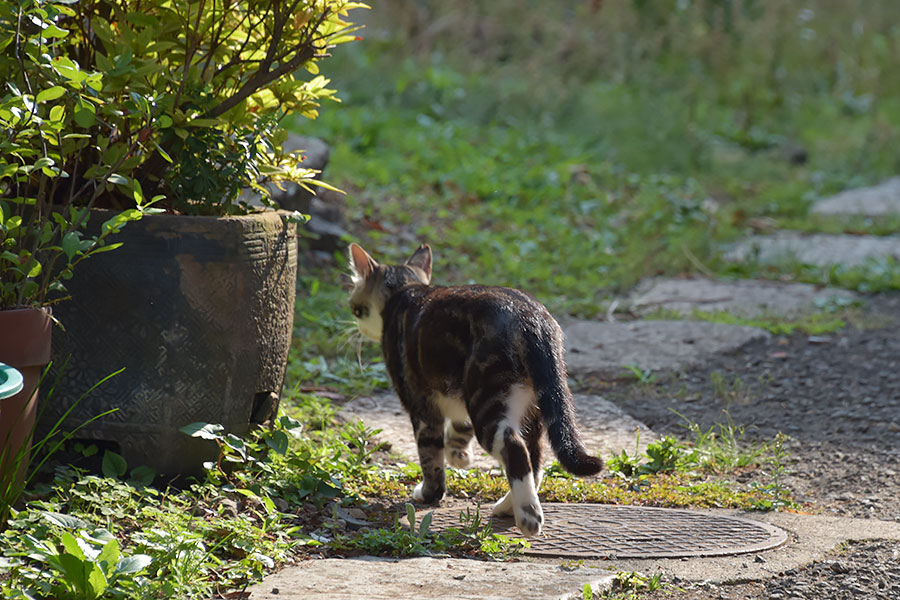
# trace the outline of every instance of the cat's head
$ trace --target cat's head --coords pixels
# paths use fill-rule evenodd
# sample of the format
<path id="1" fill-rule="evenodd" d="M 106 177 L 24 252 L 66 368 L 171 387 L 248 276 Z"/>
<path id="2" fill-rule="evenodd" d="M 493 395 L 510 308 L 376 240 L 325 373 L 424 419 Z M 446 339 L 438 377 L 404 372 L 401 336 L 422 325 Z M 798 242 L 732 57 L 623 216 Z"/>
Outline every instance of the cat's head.
<path id="1" fill-rule="evenodd" d="M 431 276 L 432 254 L 429 245 L 421 245 L 403 265 L 383 265 L 376 262 L 362 247 L 354 243 L 350 247 L 350 262 L 353 286 L 350 296 L 350 306 L 360 332 L 366 337 L 375 341 L 381 341 L 382 327 L 382 311 L 388 299 L 395 292 L 409 285 L 416 284 L 429 284 Z"/>

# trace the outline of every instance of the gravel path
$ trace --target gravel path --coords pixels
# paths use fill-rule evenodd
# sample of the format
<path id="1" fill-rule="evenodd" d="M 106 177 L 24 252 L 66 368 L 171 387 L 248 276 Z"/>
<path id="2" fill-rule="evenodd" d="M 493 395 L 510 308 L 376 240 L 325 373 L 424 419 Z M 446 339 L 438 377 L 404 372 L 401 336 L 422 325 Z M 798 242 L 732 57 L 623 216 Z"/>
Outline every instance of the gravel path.
<path id="1" fill-rule="evenodd" d="M 823 513 L 900 521 L 900 302 L 900 294 L 870 297 L 866 310 L 857 323 L 829 336 L 813 337 L 797 334 L 750 345 L 733 355 L 717 357 L 701 368 L 650 385 L 618 384 L 596 390 L 660 434 L 685 435 L 684 422 L 673 410 L 706 428 L 722 421 L 726 407 L 736 425 L 748 426 L 748 438 L 770 441 L 778 430 L 791 437 L 786 446 L 790 454 L 786 483 L 798 500 Z M 647 594 L 648 598 L 690 599 L 701 598 L 782 598 L 787 599 L 900 598 L 900 543 L 871 542 L 851 545 L 835 552 L 833 557 L 800 570 L 784 573 L 769 582 L 695 587 L 682 592 Z"/>

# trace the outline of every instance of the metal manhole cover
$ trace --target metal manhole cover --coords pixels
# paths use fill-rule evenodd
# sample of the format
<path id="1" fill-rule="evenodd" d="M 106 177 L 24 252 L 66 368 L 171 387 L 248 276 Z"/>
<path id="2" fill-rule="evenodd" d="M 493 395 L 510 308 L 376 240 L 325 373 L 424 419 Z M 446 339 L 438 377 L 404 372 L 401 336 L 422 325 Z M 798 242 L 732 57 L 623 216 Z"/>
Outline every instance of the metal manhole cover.
<path id="1" fill-rule="evenodd" d="M 545 520 L 542 536 L 529 539 L 531 546 L 524 554 L 538 556 L 584 558 L 670 558 L 714 556 L 748 553 L 773 548 L 785 542 L 788 536 L 783 530 L 768 524 L 739 517 L 713 515 L 694 511 L 662 508 L 589 504 L 542 503 Z M 460 526 L 460 509 L 436 509 L 431 528 L 438 530 Z M 522 537 L 511 518 L 492 518 L 493 532 L 514 537 Z"/>

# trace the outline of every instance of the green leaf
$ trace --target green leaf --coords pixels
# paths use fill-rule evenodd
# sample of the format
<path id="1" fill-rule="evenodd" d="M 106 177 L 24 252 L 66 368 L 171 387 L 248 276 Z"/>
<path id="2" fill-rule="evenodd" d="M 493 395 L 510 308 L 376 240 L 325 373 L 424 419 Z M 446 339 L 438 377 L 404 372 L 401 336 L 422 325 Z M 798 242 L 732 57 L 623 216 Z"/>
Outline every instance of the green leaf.
<path id="1" fill-rule="evenodd" d="M 285 455 L 288 449 L 288 439 L 287 435 L 284 431 L 274 430 L 265 440 L 266 445 L 278 454 Z"/>
<path id="2" fill-rule="evenodd" d="M 65 88 L 61 86 L 53 86 L 38 93 L 36 97 L 36 102 L 39 104 L 45 102 L 54 100 L 63 96 L 65 92 Z"/>
<path id="3" fill-rule="evenodd" d="M 99 565 L 95 563 L 90 563 L 90 567 L 88 571 L 87 582 L 87 589 L 88 597 L 92 600 L 99 598 L 104 594 L 108 586 L 108 581 L 106 576 Z"/>
<path id="4" fill-rule="evenodd" d="M 407 518 L 410 532 L 413 533 L 415 532 L 415 509 L 413 505 L 409 503 L 405 504 L 407 514 Z"/>
<path id="5" fill-rule="evenodd" d="M 56 105 L 51 108 L 49 115 L 49 121 L 56 123 L 63 121 L 65 114 L 65 107 L 62 105 Z"/>
<path id="6" fill-rule="evenodd" d="M 78 559 L 84 559 L 85 555 L 81 547 L 78 543 L 78 540 L 70 533 L 67 531 L 61 535 L 60 540 L 65 550 Z"/>
<path id="7" fill-rule="evenodd" d="M 49 24 L 42 32 L 42 36 L 48 38 L 63 38 L 68 35 L 68 31 L 60 28 L 53 24 Z"/>
<path id="8" fill-rule="evenodd" d="M 423 518 L 418 530 L 418 537 L 423 538 L 428 532 L 434 515 L 434 511 L 429 511 Z"/>
<path id="9" fill-rule="evenodd" d="M 110 539 L 103 547 L 96 560 L 99 564 L 105 575 L 110 576 L 115 570 L 118 564 L 120 556 L 120 551 L 118 543 L 116 539 Z"/>
<path id="10" fill-rule="evenodd" d="M 102 471 L 105 477 L 114 478 L 119 478 L 127 472 L 127 464 L 124 458 L 120 455 L 114 452 L 107 450 L 104 454 L 102 462 Z"/>
<path id="11" fill-rule="evenodd" d="M 175 162 L 172 159 L 162 148 L 156 141 L 153 141 L 153 144 L 160 154 L 167 162 L 171 163 Z"/>
<path id="12" fill-rule="evenodd" d="M 153 483 L 157 472 L 152 468 L 148 466 L 142 465 L 131 470 L 130 476 L 132 481 L 140 485 L 149 486 Z"/>
<path id="13" fill-rule="evenodd" d="M 107 244 L 103 246 L 99 246 L 92 250 L 90 254 L 92 255 L 111 251 L 116 249 L 122 246 L 124 242 L 115 242 L 117 243 Z"/>
<path id="14" fill-rule="evenodd" d="M 152 563 L 152 559 L 149 555 L 142 554 L 132 556 L 121 559 L 117 567 L 116 572 L 118 574 L 131 574 L 136 573 L 144 569 Z"/>
<path id="15" fill-rule="evenodd" d="M 32 278 L 36 277 L 40 274 L 42 270 L 42 266 L 40 262 L 35 259 L 31 259 L 31 266 L 28 272 L 27 277 Z"/>
<path id="16" fill-rule="evenodd" d="M 87 110 L 81 109 L 76 109 L 73 117 L 76 123 L 82 127 L 88 128 L 94 125 L 95 121 L 95 117 L 94 113 Z"/>
<path id="17" fill-rule="evenodd" d="M 61 245 L 63 251 L 70 262 L 81 249 L 81 232 L 71 231 L 66 233 L 62 240 Z"/>
<path id="18" fill-rule="evenodd" d="M 108 180 L 111 183 L 119 185 L 129 185 L 129 180 L 123 176 L 119 174 L 114 173 L 109 175 Z"/>
<path id="19" fill-rule="evenodd" d="M 224 427 L 219 424 L 214 424 L 202 422 L 196 422 L 178 429 L 182 432 L 192 437 L 196 437 L 209 440 L 217 440 L 222 438 L 221 432 L 224 432 Z"/>
<path id="20" fill-rule="evenodd" d="M 88 561 L 83 560 L 69 553 L 64 553 L 59 555 L 59 565 L 63 573 L 65 582 L 68 587 L 80 595 L 75 597 L 89 598 L 94 598 L 95 596 L 89 595 L 89 575 L 93 565 Z"/>

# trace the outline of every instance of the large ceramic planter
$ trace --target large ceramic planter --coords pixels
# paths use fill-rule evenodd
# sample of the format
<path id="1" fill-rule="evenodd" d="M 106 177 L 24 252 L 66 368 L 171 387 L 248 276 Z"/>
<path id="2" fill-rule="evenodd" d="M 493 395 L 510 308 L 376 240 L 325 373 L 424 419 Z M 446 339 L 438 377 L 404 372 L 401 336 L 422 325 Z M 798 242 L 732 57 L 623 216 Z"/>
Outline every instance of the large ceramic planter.
<path id="1" fill-rule="evenodd" d="M 12 366 L 23 376 L 23 386 L 21 391 L 0 401 L 0 485 L 4 490 L 10 481 L 16 459 L 20 460 L 20 466 L 16 469 L 18 480 L 25 475 L 24 470 L 28 463 L 28 455 L 35 423 L 38 399 L 38 387 L 43 369 L 50 359 L 52 328 L 52 320 L 46 310 L 31 308 L 0 311 L 0 362 Z"/>
<path id="2" fill-rule="evenodd" d="M 79 404 L 69 422 L 79 423 L 112 408 L 119 409 L 81 430 L 77 437 L 112 442 L 132 467 L 147 464 L 162 474 L 198 474 L 216 450 L 207 442 L 185 436 L 178 428 L 196 421 L 219 423 L 237 434 L 274 412 L 281 390 L 292 331 L 296 278 L 296 229 L 277 213 L 270 213 L 224 218 L 156 215 L 128 224 L 117 238 L 124 246 L 81 263 L 67 287 L 72 296 L 54 312 L 66 330 L 56 334 L 53 349 L 55 365 L 72 355 L 43 423 L 52 423 L 78 396 L 108 374 L 124 367 L 124 371 L 102 385 Z M 110 215 L 94 214 L 90 226 L 95 227 Z"/>

